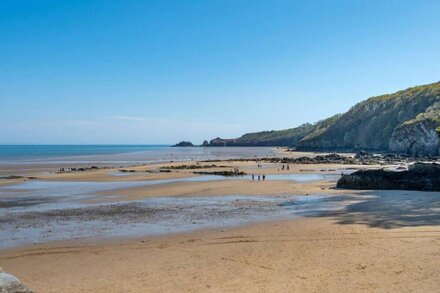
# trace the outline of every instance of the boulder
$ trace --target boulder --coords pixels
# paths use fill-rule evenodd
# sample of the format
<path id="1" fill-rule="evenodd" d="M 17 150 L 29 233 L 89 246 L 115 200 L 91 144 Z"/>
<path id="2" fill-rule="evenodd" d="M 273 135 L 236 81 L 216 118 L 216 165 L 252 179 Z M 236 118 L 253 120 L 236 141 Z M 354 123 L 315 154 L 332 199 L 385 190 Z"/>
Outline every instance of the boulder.
<path id="1" fill-rule="evenodd" d="M 21 283 L 19 279 L 12 275 L 4 272 L 3 272 L 0 267 L 0 293 L 32 293 L 33 291 L 26 286 Z"/>
<path id="2" fill-rule="evenodd" d="M 375 170 L 361 170 L 348 175 L 343 175 L 337 183 L 337 188 L 343 188 L 363 190 L 374 189 L 399 190 L 410 190 L 433 191 L 440 191 L 440 164 L 417 163 L 409 167 L 408 171 L 388 171 L 383 169 Z"/>

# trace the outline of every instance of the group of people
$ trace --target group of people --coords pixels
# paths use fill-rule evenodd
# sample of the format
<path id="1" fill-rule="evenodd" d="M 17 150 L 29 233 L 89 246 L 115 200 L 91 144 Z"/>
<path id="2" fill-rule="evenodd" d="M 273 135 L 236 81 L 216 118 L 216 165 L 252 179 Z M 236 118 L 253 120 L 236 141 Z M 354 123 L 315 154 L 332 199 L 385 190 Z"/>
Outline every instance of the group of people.
<path id="1" fill-rule="evenodd" d="M 258 181 L 263 180 L 264 182 L 266 178 L 265 174 L 261 175 L 254 176 L 256 175 L 252 174 L 252 179 L 254 182 L 256 176 Z"/>
<path id="2" fill-rule="evenodd" d="M 261 181 L 265 181 L 266 177 L 265 174 L 261 175 L 256 175 L 252 174 L 252 181 L 259 180 L 257 181 L 263 180 Z M 288 164 L 284 165 L 284 163 L 281 168 L 278 168 L 278 171 L 285 170 L 290 170 L 290 166 Z M 257 169 L 262 169 L 263 167 L 261 163 L 258 163 L 260 162 L 256 160 L 257 165 Z"/>
<path id="3" fill-rule="evenodd" d="M 290 170 L 290 166 L 288 165 L 282 165 L 281 171 L 282 170 Z M 280 168 L 278 168 L 278 171 L 280 171 Z"/>

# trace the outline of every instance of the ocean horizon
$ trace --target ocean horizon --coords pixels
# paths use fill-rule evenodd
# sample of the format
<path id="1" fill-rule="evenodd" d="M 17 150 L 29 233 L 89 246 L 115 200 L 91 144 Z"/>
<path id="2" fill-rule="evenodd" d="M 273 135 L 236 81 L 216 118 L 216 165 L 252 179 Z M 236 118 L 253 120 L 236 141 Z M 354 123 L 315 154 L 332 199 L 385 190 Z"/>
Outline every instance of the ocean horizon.
<path id="1" fill-rule="evenodd" d="M 274 155 L 274 151 L 273 147 L 173 147 L 169 145 L 113 145 L 0 145 L 0 173 L 5 174 L 28 174 L 37 172 L 48 169 L 55 170 L 59 168 L 90 166 L 126 167 L 125 166 L 165 162 L 180 161 L 215 160 L 241 158 L 262 157 Z"/>
<path id="2" fill-rule="evenodd" d="M 0 147 L 0 161 L 6 160 L 10 161 L 47 158 L 60 157 L 86 156 L 95 155 L 105 155 L 127 153 L 131 153 L 141 151 L 162 149 L 171 147 L 171 145 L 161 144 L 80 144 L 6 144 L 2 144 Z"/>

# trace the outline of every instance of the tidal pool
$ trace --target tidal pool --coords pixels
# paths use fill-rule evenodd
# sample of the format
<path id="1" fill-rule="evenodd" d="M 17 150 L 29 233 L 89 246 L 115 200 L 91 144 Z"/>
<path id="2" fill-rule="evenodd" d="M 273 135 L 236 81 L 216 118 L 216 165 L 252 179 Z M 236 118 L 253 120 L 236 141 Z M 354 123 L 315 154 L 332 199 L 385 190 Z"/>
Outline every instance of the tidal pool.
<path id="1" fill-rule="evenodd" d="M 308 196 L 250 196 L 229 195 L 210 197 L 163 197 L 149 198 L 144 200 L 116 203 L 92 204 L 60 209 L 31 210 L 0 213 L 0 248 L 15 247 L 15 246 L 59 240 L 82 238 L 135 237 L 157 235 L 190 231 L 198 229 L 216 229 L 276 219 L 290 219 L 303 215 L 316 213 L 329 208 L 329 204 L 326 200 L 327 196 L 322 195 Z"/>

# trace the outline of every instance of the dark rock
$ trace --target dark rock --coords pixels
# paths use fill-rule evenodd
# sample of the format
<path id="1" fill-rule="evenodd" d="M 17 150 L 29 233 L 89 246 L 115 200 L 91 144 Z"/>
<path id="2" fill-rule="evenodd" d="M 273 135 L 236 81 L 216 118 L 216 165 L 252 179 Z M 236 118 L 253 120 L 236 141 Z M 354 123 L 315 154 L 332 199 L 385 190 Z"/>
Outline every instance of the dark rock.
<path id="1" fill-rule="evenodd" d="M 166 166 L 159 168 L 165 170 L 167 169 L 172 170 L 185 170 L 200 169 L 219 168 L 231 168 L 231 166 L 225 166 L 212 164 L 210 165 L 202 165 L 198 164 L 192 165 L 187 165 L 183 164 L 185 165 Z"/>
<path id="2" fill-rule="evenodd" d="M 191 143 L 193 142 L 188 141 L 182 141 L 173 146 L 174 147 L 192 147 L 195 146 Z"/>
<path id="3" fill-rule="evenodd" d="M 2 177 L 0 177 L 0 179 L 11 180 L 20 179 L 24 178 L 23 176 L 11 175 L 10 176 Z"/>
<path id="4" fill-rule="evenodd" d="M 387 171 L 383 169 L 377 170 L 361 170 L 348 175 L 343 175 L 337 183 L 337 188 L 343 188 L 363 190 L 370 189 L 403 190 L 439 191 L 440 191 L 440 164 L 417 163 L 409 167 L 408 171 L 402 171 L 398 172 L 394 171 Z"/>
<path id="5" fill-rule="evenodd" d="M 257 163 L 259 161 L 273 163 L 296 164 L 330 164 L 363 165 L 382 165 L 391 164 L 412 163 L 420 161 L 429 162 L 436 162 L 440 160 L 440 156 L 413 156 L 405 154 L 379 153 L 366 153 L 363 155 L 358 154 L 354 156 L 334 154 L 322 155 L 318 155 L 314 157 L 307 156 L 294 158 L 292 157 L 270 157 L 230 159 L 222 160 L 223 161 L 245 161 L 247 162 L 252 161 Z M 221 162 L 218 160 L 205 160 L 204 162 Z"/>
<path id="6" fill-rule="evenodd" d="M 350 156 L 344 156 L 337 154 L 329 154 L 327 155 L 320 155 L 313 157 L 308 157 L 308 156 L 296 158 L 290 158 L 286 157 L 282 158 L 280 157 L 266 158 L 262 159 L 262 160 L 274 163 L 280 163 L 303 164 L 356 164 L 360 161 Z"/>
<path id="7" fill-rule="evenodd" d="M 211 175 L 228 176 L 242 176 L 247 175 L 245 172 L 241 171 L 237 168 L 234 168 L 234 170 L 222 171 L 201 171 L 193 172 L 194 174 L 205 175 Z"/>

